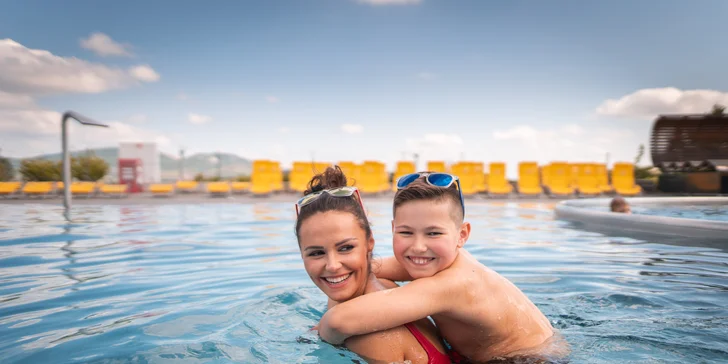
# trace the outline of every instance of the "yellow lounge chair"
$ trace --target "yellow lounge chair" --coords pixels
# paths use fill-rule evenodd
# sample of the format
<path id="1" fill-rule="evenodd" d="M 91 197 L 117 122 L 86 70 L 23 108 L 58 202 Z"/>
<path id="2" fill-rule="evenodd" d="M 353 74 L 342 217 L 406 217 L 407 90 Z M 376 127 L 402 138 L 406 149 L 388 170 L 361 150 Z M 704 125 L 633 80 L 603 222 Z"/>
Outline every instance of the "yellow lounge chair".
<path id="1" fill-rule="evenodd" d="M 494 162 L 490 164 L 489 182 L 488 191 L 489 195 L 509 195 L 512 191 L 513 187 L 509 182 L 506 177 L 506 168 L 505 163 L 499 162 Z"/>
<path id="2" fill-rule="evenodd" d="M 475 189 L 477 193 L 482 193 L 487 192 L 488 188 L 487 189 L 486 175 L 484 172 L 484 162 L 472 162 L 472 168 L 474 176 Z"/>
<path id="3" fill-rule="evenodd" d="M 462 189 L 462 195 L 475 195 L 478 191 L 478 187 L 476 175 L 474 171 L 473 164 L 472 162 L 463 161 L 454 163 L 450 167 L 451 173 L 459 178 L 460 182 L 460 186 Z"/>
<path id="4" fill-rule="evenodd" d="M 269 161 L 270 174 L 270 178 L 272 185 L 272 190 L 275 192 L 279 192 L 284 190 L 283 177 L 283 173 L 279 162 L 275 161 Z"/>
<path id="5" fill-rule="evenodd" d="M 427 171 L 448 173 L 450 172 L 444 161 L 428 161 L 427 166 Z"/>
<path id="6" fill-rule="evenodd" d="M 359 172 L 359 179 L 357 182 L 357 187 L 361 193 L 376 194 L 389 189 L 388 178 L 386 171 L 386 167 L 383 163 L 376 161 L 364 161 Z"/>
<path id="7" fill-rule="evenodd" d="M 39 196 L 44 198 L 50 195 L 54 190 L 56 183 L 52 182 L 27 182 L 22 189 L 22 193 L 27 196 Z"/>
<path id="8" fill-rule="evenodd" d="M 186 181 L 182 180 L 184 181 L 177 181 L 175 185 L 175 187 L 176 191 L 184 193 L 190 193 L 197 192 L 199 187 L 199 183 L 198 182 L 193 180 L 191 181 Z"/>
<path id="9" fill-rule="evenodd" d="M 568 196 L 574 194 L 574 188 L 571 182 L 570 171 L 572 167 L 568 163 L 560 162 L 553 162 L 548 168 L 549 175 L 548 179 L 549 183 L 547 186 L 549 189 L 549 194 L 552 195 Z"/>
<path id="10" fill-rule="evenodd" d="M 71 187 L 71 194 L 75 196 L 80 196 L 91 197 L 95 193 L 96 189 L 96 182 L 72 182 Z"/>
<path id="11" fill-rule="evenodd" d="M 257 196 L 262 195 L 267 195 L 273 192 L 273 175 L 275 174 L 269 161 L 265 160 L 253 160 L 250 190 L 252 194 Z"/>
<path id="12" fill-rule="evenodd" d="M 235 181 L 237 182 L 231 182 L 230 184 L 232 192 L 233 193 L 242 193 L 249 192 L 250 186 L 250 182 L 239 182 Z"/>
<path id="13" fill-rule="evenodd" d="M 228 182 L 208 182 L 206 187 L 209 194 L 213 196 L 226 196 L 230 195 L 232 189 Z"/>
<path id="14" fill-rule="evenodd" d="M 630 196 L 635 196 L 641 194 L 642 190 L 640 186 L 635 184 L 634 172 L 634 168 L 633 164 L 621 162 L 623 163 L 615 163 L 612 172 L 612 181 L 614 189 L 619 195 Z"/>
<path id="15" fill-rule="evenodd" d="M 128 186 L 125 184 L 104 184 L 99 187 L 99 190 L 103 196 L 112 197 L 128 197 Z"/>
<path id="16" fill-rule="evenodd" d="M 11 197 L 16 195 L 21 191 L 22 183 L 18 181 L 12 181 L 10 182 L 0 182 L 0 196 L 4 196 Z"/>
<path id="17" fill-rule="evenodd" d="M 170 196 L 174 194 L 175 190 L 174 184 L 151 184 L 149 187 L 149 191 L 151 192 L 153 196 Z"/>
<path id="18" fill-rule="evenodd" d="M 519 165 L 519 178 L 517 183 L 519 195 L 526 196 L 540 196 L 543 191 L 540 183 L 539 174 L 539 170 L 537 162 L 521 162 Z"/>
<path id="19" fill-rule="evenodd" d="M 595 164 L 596 168 L 597 177 L 602 193 L 612 193 L 614 190 L 611 184 L 609 183 L 608 178 L 606 166 L 603 164 Z"/>
<path id="20" fill-rule="evenodd" d="M 596 167 L 595 165 L 588 163 L 582 163 L 578 165 L 577 185 L 577 189 L 580 196 L 598 196 L 602 194 L 602 189 L 599 183 Z"/>
<path id="21" fill-rule="evenodd" d="M 359 173 L 360 169 L 358 165 L 353 162 L 349 161 L 339 161 L 338 165 L 347 178 L 347 184 L 350 186 L 356 186 L 359 178 Z"/>

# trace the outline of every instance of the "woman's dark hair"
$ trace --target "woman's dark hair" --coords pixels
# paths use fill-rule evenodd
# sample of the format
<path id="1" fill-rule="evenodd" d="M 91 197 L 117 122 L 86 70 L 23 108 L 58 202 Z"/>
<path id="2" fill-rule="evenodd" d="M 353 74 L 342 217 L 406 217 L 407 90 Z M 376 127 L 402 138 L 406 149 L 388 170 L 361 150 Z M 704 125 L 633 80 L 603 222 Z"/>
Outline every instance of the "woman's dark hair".
<path id="1" fill-rule="evenodd" d="M 317 199 L 302 207 L 300 209 L 295 228 L 296 237 L 300 245 L 300 238 L 299 234 L 302 223 L 308 218 L 317 213 L 331 211 L 337 211 L 348 212 L 355 216 L 361 228 L 365 231 L 367 240 L 372 237 L 372 231 L 364 210 L 358 201 L 355 195 L 348 197 L 334 197 L 326 193 L 322 193 Z M 343 187 L 347 186 L 347 179 L 343 172 L 338 165 L 333 167 L 329 167 L 322 173 L 316 175 L 308 182 L 308 189 L 304 192 L 304 196 L 312 193 L 334 188 Z"/>

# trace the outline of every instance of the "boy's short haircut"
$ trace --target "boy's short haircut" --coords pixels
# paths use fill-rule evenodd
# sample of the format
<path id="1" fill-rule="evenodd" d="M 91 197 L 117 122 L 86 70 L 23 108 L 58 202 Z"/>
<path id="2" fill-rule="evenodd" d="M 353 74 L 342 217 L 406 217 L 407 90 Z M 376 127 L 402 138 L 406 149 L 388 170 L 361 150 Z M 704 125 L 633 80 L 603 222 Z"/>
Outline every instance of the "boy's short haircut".
<path id="1" fill-rule="evenodd" d="M 622 197 L 617 197 L 613 198 L 610 204 L 610 210 L 613 212 L 624 212 L 625 209 L 628 205 L 627 201 Z"/>
<path id="2" fill-rule="evenodd" d="M 395 217 L 397 208 L 406 203 L 412 201 L 422 200 L 433 201 L 450 201 L 450 214 L 452 218 L 457 224 L 461 224 L 464 218 L 460 200 L 460 193 L 455 182 L 448 188 L 433 186 L 424 181 L 424 177 L 421 177 L 416 180 L 404 188 L 397 191 L 394 197 L 393 214 Z"/>

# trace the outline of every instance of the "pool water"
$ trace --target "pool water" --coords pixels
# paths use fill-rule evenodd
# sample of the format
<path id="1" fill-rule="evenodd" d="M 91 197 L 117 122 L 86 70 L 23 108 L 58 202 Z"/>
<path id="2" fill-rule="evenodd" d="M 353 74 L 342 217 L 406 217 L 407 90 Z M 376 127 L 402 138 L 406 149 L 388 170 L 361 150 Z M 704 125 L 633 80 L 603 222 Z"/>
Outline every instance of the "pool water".
<path id="1" fill-rule="evenodd" d="M 353 353 L 323 343 L 310 329 L 322 316 L 327 300 L 305 274 L 293 233 L 294 212 L 290 203 L 147 206 L 79 206 L 74 209 L 74 224 L 64 223 L 61 207 L 45 205 L 0 205 L 0 356 L 2 363 L 229 363 L 348 363 L 361 361 Z M 553 204 L 495 203 L 467 205 L 468 219 L 474 227 L 466 248 L 482 262 L 517 284 L 539 307 L 572 345 L 571 363 L 698 363 L 728 362 L 728 252 L 718 249 L 674 245 L 609 236 L 572 229 L 570 224 L 553 219 Z M 390 203 L 369 203 L 376 242 L 375 255 L 391 256 Z"/>
<path id="2" fill-rule="evenodd" d="M 702 204 L 700 205 L 693 205 L 657 206 L 651 205 L 637 206 L 632 210 L 636 213 L 651 215 L 682 218 L 724 221 L 728 221 L 728 205 L 708 204 Z"/>

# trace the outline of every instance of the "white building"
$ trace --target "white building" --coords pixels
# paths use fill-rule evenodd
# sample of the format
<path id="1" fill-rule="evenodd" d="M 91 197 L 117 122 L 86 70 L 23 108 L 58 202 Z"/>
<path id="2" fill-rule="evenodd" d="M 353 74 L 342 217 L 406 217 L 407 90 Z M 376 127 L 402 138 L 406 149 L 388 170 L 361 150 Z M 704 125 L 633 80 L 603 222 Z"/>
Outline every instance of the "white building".
<path id="1" fill-rule="evenodd" d="M 142 183 L 146 184 L 153 183 L 159 183 L 161 180 L 161 168 L 160 155 L 156 143 L 143 143 L 120 143 L 119 148 L 119 159 L 135 158 L 141 160 L 143 171 Z"/>

